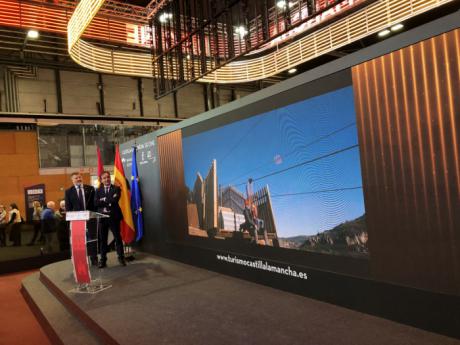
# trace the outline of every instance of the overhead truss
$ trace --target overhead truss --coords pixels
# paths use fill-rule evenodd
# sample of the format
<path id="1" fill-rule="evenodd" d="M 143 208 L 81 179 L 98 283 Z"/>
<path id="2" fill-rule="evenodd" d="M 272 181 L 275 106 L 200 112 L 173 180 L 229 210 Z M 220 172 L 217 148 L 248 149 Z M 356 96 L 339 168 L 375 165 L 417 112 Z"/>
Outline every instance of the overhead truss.
<path id="1" fill-rule="evenodd" d="M 285 1 L 285 7 L 273 6 L 275 0 L 225 0 L 216 2 L 204 0 L 153 0 L 145 7 L 135 6 L 113 0 L 62 0 L 51 3 L 47 0 L 0 0 L 0 39 L 6 38 L 0 49 L 66 56 L 66 51 L 77 64 L 96 72 L 155 78 L 157 96 L 165 94 L 193 81 L 221 84 L 245 83 L 269 78 L 298 65 L 335 51 L 398 23 L 445 5 L 456 0 L 303 0 Z M 24 43 L 23 38 L 8 28 L 19 29 L 37 28 L 44 33 L 40 41 Z M 67 35 L 67 48 L 58 35 Z"/>
<path id="2" fill-rule="evenodd" d="M 191 54 L 176 49 L 175 54 L 165 55 L 160 52 L 160 56 L 148 53 L 125 52 L 114 49 L 103 48 L 82 39 L 86 29 L 90 24 L 104 4 L 106 0 L 81 0 L 68 23 L 68 48 L 70 56 L 78 63 L 88 68 L 99 72 L 148 77 L 158 77 L 179 82 L 194 80 L 201 82 L 226 83 L 248 82 L 269 77 L 326 53 L 337 49 L 367 36 L 378 32 L 392 25 L 436 8 L 455 0 L 382 0 L 374 1 L 358 11 L 353 12 L 300 38 L 268 52 L 261 56 L 253 55 L 246 55 L 244 60 L 232 61 L 220 66 L 215 63 L 216 57 L 212 55 L 211 49 L 209 56 L 201 51 L 198 55 L 192 51 Z M 158 9 L 167 2 L 159 0 Z M 206 49 L 201 42 L 200 49 Z"/>

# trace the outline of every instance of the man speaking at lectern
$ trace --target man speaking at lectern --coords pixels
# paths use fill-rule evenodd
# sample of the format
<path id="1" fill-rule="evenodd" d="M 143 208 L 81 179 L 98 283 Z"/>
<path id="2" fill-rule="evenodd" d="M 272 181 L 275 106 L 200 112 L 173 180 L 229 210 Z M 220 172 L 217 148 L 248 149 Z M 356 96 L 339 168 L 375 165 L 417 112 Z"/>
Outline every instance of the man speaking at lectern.
<path id="1" fill-rule="evenodd" d="M 121 195 L 121 191 L 120 187 L 111 184 L 110 172 L 105 171 L 100 174 L 101 186 L 96 190 L 95 205 L 98 212 L 111 216 L 108 218 L 102 218 L 100 221 L 100 249 L 101 259 L 99 263 L 99 268 L 104 268 L 106 266 L 108 247 L 107 243 L 108 239 L 108 235 L 109 227 L 113 234 L 119 263 L 124 266 L 126 265 L 124 257 L 123 245 L 120 230 L 120 223 L 123 218 L 122 212 L 118 203 Z"/>
<path id="2" fill-rule="evenodd" d="M 94 187 L 88 185 L 84 185 L 82 177 L 78 171 L 71 174 L 71 180 L 74 185 L 65 191 L 65 198 L 66 212 L 73 211 L 95 211 L 94 200 L 95 192 Z M 98 264 L 97 253 L 97 227 L 94 219 L 87 221 L 88 235 L 87 237 L 88 241 L 87 247 L 91 262 L 93 266 Z"/>

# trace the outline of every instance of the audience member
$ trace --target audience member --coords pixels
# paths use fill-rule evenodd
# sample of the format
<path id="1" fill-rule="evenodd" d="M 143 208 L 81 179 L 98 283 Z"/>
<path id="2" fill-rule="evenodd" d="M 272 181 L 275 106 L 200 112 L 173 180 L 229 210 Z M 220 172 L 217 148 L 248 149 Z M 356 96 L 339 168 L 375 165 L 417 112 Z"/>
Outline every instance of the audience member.
<path id="1" fill-rule="evenodd" d="M 41 217 L 42 209 L 41 204 L 38 200 L 33 202 L 33 207 L 34 211 L 33 212 L 32 219 L 34 227 L 34 232 L 33 236 L 31 240 L 28 244 L 29 246 L 34 245 L 36 240 L 38 236 L 39 233 L 40 235 L 39 242 L 43 242 L 44 238 L 43 234 L 41 230 Z"/>
<path id="2" fill-rule="evenodd" d="M 55 214 L 57 222 L 57 236 L 59 244 L 60 251 L 66 251 L 70 250 L 70 238 L 69 225 L 65 218 L 66 218 L 65 200 L 61 200 L 59 205 L 60 205 L 59 209 L 57 210 Z"/>
<path id="3" fill-rule="evenodd" d="M 42 225 L 42 232 L 45 238 L 44 252 L 51 253 L 52 251 L 53 234 L 57 231 L 56 230 L 55 204 L 54 201 L 50 201 L 46 203 L 46 207 L 43 211 L 41 215 Z"/>
<path id="4" fill-rule="evenodd" d="M 11 203 L 9 207 L 9 220 L 7 225 L 9 226 L 8 233 L 9 231 L 9 238 L 12 243 L 13 241 L 13 246 L 20 246 L 21 244 L 21 231 L 20 227 L 22 222 L 22 218 L 19 210 L 17 205 L 15 203 Z"/>
<path id="5" fill-rule="evenodd" d="M 0 247 L 5 246 L 6 246 L 6 231 L 5 233 L 7 222 L 7 218 L 8 214 L 6 210 L 5 209 L 4 205 L 0 205 Z"/>

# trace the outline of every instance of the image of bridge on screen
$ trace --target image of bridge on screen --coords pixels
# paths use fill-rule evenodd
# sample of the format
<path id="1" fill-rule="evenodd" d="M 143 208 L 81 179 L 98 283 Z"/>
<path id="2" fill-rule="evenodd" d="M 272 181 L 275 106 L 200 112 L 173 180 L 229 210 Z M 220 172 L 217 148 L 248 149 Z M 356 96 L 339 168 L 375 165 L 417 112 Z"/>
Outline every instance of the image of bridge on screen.
<path id="1" fill-rule="evenodd" d="M 198 172 L 193 188 L 188 194 L 187 212 L 189 223 L 189 235 L 218 238 L 232 238 L 247 239 L 254 243 L 264 245 L 279 246 L 268 186 L 263 187 L 257 191 L 253 192 L 253 183 L 250 179 L 246 186 L 246 192 L 241 192 L 234 186 L 219 187 L 217 181 L 217 163 L 214 159 L 205 179 Z"/>
<path id="2" fill-rule="evenodd" d="M 360 152 L 352 86 L 347 86 L 267 112 L 204 130 L 183 132 L 182 141 L 185 183 L 187 192 L 188 235 L 219 240 L 237 240 L 254 244 L 328 254 L 367 257 L 369 253 L 360 160 Z"/>

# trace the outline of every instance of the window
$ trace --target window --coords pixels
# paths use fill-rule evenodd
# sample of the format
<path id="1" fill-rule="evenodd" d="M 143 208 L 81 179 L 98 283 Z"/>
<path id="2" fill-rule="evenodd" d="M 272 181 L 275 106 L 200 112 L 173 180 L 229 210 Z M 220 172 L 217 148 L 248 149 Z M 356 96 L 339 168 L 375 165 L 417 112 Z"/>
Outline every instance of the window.
<path id="1" fill-rule="evenodd" d="M 124 142 L 153 131 L 159 128 L 155 126 L 135 126 L 113 125 L 57 125 L 47 126 L 39 125 L 37 129 L 40 163 L 40 168 L 68 167 L 97 166 L 97 146 L 100 150 L 104 165 L 114 165 L 115 148 L 116 144 Z"/>

